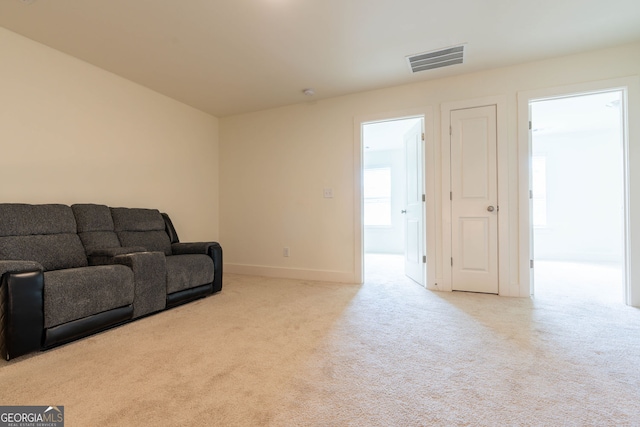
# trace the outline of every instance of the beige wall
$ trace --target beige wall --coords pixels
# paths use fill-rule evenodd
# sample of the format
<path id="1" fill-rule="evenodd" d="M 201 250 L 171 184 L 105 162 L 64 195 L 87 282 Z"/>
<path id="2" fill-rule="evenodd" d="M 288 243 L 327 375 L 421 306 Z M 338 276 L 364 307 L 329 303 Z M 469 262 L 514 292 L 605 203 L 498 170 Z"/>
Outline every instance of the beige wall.
<path id="1" fill-rule="evenodd" d="M 509 240 L 515 251 L 508 260 L 510 281 L 518 281 L 518 138 L 517 94 L 522 91 L 630 76 L 640 75 L 640 43 L 620 47 L 449 78 L 418 83 L 220 119 L 221 191 L 221 240 L 229 270 L 349 281 L 356 277 L 358 250 L 354 222 L 355 187 L 358 171 L 354 170 L 354 118 L 388 112 L 433 108 L 434 120 L 426 125 L 436 144 L 440 144 L 440 104 L 483 97 L 502 96 L 506 98 L 506 125 L 509 150 L 508 155 L 510 231 Z M 635 147 L 637 143 L 638 99 L 632 98 L 630 166 L 640 162 L 640 154 Z M 640 178 L 632 174 L 632 228 L 640 219 L 633 211 L 640 201 L 640 191 L 633 186 Z M 322 187 L 333 187 L 334 199 L 323 199 Z M 283 258 L 283 246 L 291 247 L 291 258 Z"/>
<path id="2" fill-rule="evenodd" d="M 93 66 L 4 29 L 0 27 L 0 202 L 61 203 L 91 202 L 116 206 L 157 208 L 170 214 L 182 241 L 218 239 L 218 119 Z"/>

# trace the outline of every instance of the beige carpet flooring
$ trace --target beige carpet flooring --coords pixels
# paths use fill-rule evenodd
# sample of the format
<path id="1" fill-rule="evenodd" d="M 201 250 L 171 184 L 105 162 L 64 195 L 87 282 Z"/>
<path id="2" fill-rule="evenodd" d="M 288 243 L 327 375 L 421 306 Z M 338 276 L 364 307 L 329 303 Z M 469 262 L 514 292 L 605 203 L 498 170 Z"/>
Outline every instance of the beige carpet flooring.
<path id="1" fill-rule="evenodd" d="M 624 300 L 623 265 L 612 263 L 591 263 L 564 261 L 536 260 L 534 278 L 536 298 L 546 299 L 551 298 L 559 300 L 558 303 L 571 300 L 586 300 L 603 304 L 622 304 Z"/>
<path id="2" fill-rule="evenodd" d="M 474 294 L 429 292 L 401 275 L 386 273 L 375 259 L 368 259 L 367 281 L 362 286 L 226 275 L 223 293 L 51 350 L 0 364 L 0 405 L 65 405 L 66 427 L 85 426 L 640 426 L 640 309 L 585 300 L 548 298 L 520 299 Z"/>

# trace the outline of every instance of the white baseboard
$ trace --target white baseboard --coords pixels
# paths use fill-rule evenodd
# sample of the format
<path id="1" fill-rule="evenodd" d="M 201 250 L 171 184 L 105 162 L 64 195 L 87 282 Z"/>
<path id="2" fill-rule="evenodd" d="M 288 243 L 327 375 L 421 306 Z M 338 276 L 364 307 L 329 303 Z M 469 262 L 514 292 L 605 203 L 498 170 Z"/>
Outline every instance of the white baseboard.
<path id="1" fill-rule="evenodd" d="M 268 277 L 318 281 L 356 284 L 354 272 L 343 272 L 320 270 L 310 270 L 286 268 L 239 264 L 228 264 L 224 263 L 224 273 L 241 274 Z"/>

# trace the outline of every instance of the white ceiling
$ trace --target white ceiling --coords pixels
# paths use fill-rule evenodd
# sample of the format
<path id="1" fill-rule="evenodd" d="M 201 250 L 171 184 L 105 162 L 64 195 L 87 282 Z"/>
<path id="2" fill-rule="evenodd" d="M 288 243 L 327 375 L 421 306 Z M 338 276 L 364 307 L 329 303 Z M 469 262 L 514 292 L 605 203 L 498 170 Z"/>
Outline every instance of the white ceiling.
<path id="1" fill-rule="evenodd" d="M 11 30 L 105 69 L 219 117 L 307 101 L 302 89 L 313 87 L 319 99 L 396 85 L 617 45 L 640 40 L 640 0 L 630 0 L 339 0 L 0 0 L 0 25 Z M 405 59 L 407 55 L 438 49 L 467 42 L 466 64 L 411 75 Z"/>

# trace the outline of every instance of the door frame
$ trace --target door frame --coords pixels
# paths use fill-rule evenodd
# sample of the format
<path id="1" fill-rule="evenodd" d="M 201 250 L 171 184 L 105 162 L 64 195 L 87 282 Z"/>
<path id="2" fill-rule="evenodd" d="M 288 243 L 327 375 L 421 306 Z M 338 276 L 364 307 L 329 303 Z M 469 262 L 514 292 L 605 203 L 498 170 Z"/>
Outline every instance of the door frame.
<path id="1" fill-rule="evenodd" d="M 433 120 L 433 112 L 430 106 L 418 108 L 364 115 L 354 117 L 354 218 L 354 282 L 362 284 L 364 280 L 364 226 L 363 215 L 364 211 L 363 204 L 363 163 L 364 145 L 362 129 L 363 124 L 411 118 L 423 118 L 423 123 L 425 136 L 422 161 L 423 173 L 423 186 L 427 201 L 424 205 L 423 214 L 423 220 L 425 227 L 425 234 L 423 243 L 426 253 L 427 261 L 425 265 L 426 274 L 423 270 L 423 279 L 427 288 L 437 289 L 431 285 L 435 282 L 431 266 L 435 264 L 435 243 L 431 237 L 435 235 L 435 223 L 434 219 L 435 203 L 429 203 L 430 200 L 434 200 L 435 188 L 434 181 L 436 176 L 434 155 Z"/>
<path id="2" fill-rule="evenodd" d="M 452 244 L 451 240 L 452 226 L 451 220 L 452 206 L 450 198 L 451 184 L 451 173 L 450 138 L 449 129 L 451 125 L 450 116 L 451 111 L 455 110 L 495 105 L 496 109 L 498 196 L 498 294 L 502 296 L 520 296 L 517 283 L 510 283 L 510 242 L 509 223 L 510 219 L 509 198 L 509 186 L 512 176 L 509 166 L 509 149 L 507 135 L 507 101 L 506 96 L 499 95 L 452 102 L 442 103 L 440 108 L 441 118 L 441 139 L 440 143 L 441 161 L 441 179 L 442 255 L 438 279 L 438 289 L 452 292 L 452 272 L 450 261 L 452 254 Z"/>
<path id="3" fill-rule="evenodd" d="M 530 170 L 532 147 L 531 134 L 529 130 L 530 112 L 529 102 L 614 91 L 619 90 L 623 92 L 623 178 L 624 182 L 623 247 L 623 260 L 624 302 L 628 305 L 640 306 L 640 274 L 640 269 L 634 267 L 634 259 L 640 255 L 637 250 L 633 252 L 631 220 L 630 211 L 632 210 L 630 184 L 632 180 L 632 173 L 630 151 L 630 117 L 638 117 L 634 107 L 637 102 L 629 102 L 629 94 L 638 95 L 640 80 L 636 77 L 623 78 L 518 92 L 517 96 L 518 108 L 519 194 L 519 209 L 521 213 L 519 223 L 520 242 L 519 247 L 520 257 L 519 261 L 520 271 L 519 280 L 522 291 L 531 296 L 533 290 L 533 270 L 530 263 L 533 258 L 533 226 L 531 216 L 531 202 L 529 197 L 531 174 Z"/>

